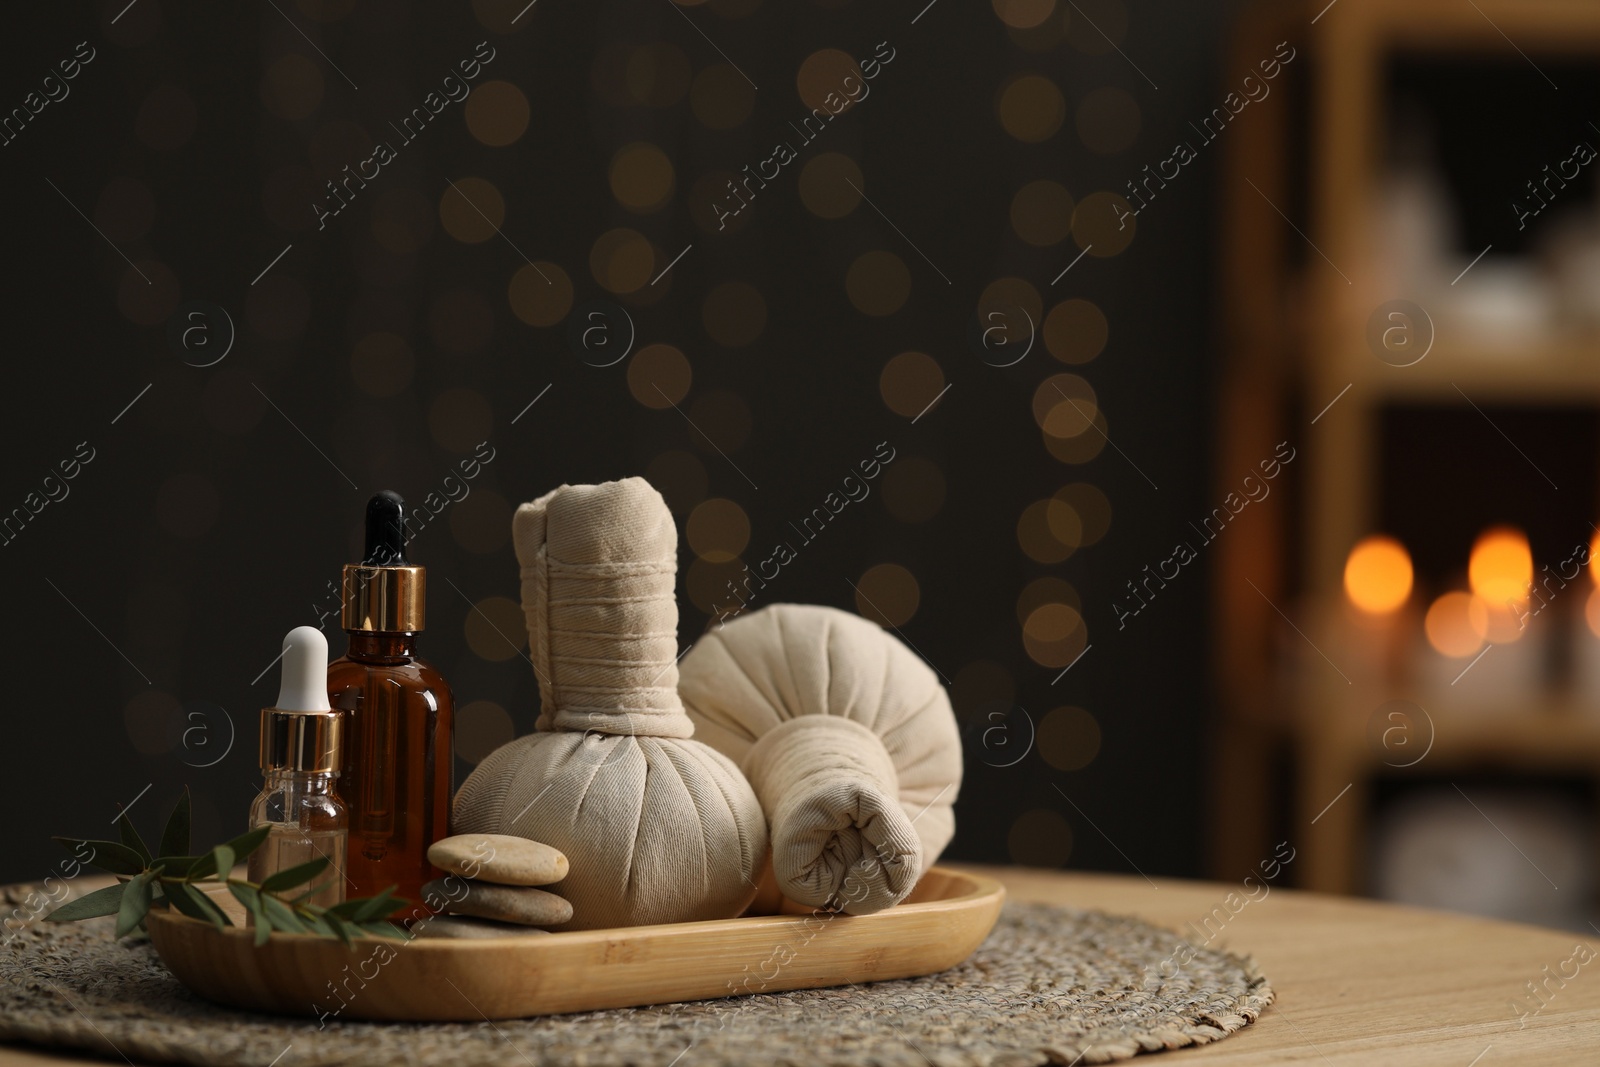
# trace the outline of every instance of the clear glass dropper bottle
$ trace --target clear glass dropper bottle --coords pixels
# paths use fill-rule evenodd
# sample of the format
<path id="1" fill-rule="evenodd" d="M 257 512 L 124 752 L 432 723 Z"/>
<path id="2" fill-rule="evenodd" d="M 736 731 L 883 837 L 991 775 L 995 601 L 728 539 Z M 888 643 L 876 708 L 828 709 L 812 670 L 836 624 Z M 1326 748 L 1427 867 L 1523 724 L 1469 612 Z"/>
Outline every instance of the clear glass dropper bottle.
<path id="1" fill-rule="evenodd" d="M 248 859 L 249 880 L 258 884 L 274 873 L 322 857 L 329 859 L 329 868 L 313 880 L 312 887 L 320 887 L 308 902 L 324 907 L 345 900 L 348 836 L 348 813 L 336 790 L 342 757 L 342 713 L 329 708 L 326 689 L 327 640 L 317 628 L 302 625 L 286 635 L 282 660 L 282 684 L 276 706 L 262 710 L 260 761 L 266 783 L 251 808 L 250 827 L 271 826 L 269 837 Z"/>

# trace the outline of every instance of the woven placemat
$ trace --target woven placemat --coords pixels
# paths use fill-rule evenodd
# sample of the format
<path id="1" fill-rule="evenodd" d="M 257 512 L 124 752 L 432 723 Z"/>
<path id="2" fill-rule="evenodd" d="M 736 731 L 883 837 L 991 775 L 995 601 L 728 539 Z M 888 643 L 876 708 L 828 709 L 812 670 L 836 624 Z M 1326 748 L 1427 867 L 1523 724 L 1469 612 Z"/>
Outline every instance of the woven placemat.
<path id="1" fill-rule="evenodd" d="M 232 1067 L 389 1067 L 393 1064 L 460 1067 L 483 1064 L 692 1067 L 742 1067 L 753 1064 L 991 1067 L 1110 1062 L 1146 1052 L 1216 1041 L 1254 1021 L 1274 997 L 1252 960 L 1201 948 L 1172 979 L 1154 978 L 1175 968 L 1162 966 L 1184 943 L 1176 934 L 1135 919 L 1045 905 L 1008 904 L 992 934 L 968 961 L 946 972 L 922 978 L 651 1007 L 479 1024 L 328 1023 L 247 1013 L 214 1005 L 188 992 L 164 967 L 150 944 L 113 941 L 111 918 L 64 924 L 35 923 L 8 939 L 0 954 L 0 1039 L 87 1050 L 103 1056 Z M 6 887 L 7 910 L 22 900 L 23 887 Z"/>

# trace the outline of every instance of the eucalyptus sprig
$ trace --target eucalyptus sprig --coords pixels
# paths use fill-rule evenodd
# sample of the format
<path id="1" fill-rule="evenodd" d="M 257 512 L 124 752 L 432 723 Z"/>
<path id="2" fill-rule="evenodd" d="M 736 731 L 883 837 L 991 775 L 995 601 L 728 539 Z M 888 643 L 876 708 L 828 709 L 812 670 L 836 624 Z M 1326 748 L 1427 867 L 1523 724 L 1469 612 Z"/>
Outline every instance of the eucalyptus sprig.
<path id="1" fill-rule="evenodd" d="M 116 938 L 144 932 L 144 920 L 151 907 L 170 907 L 187 916 L 210 922 L 220 930 L 233 925 L 226 913 L 197 885 L 224 885 L 253 917 L 256 946 L 264 945 L 273 931 L 331 937 L 350 945 L 352 938 L 363 936 L 409 939 L 409 934 L 384 918 L 409 903 L 392 895 L 395 885 L 374 897 L 350 899 L 327 908 L 307 902 L 329 883 L 316 884 L 287 899 L 283 893 L 309 884 L 329 867 L 325 856 L 275 873 L 257 883 L 228 876 L 235 864 L 259 848 L 270 834 L 270 827 L 259 827 L 199 855 L 190 855 L 191 802 L 186 788 L 164 827 L 158 853 L 153 855 L 124 812 L 116 821 L 120 839 L 116 842 L 55 837 L 69 849 L 92 848 L 91 864 L 117 876 L 119 882 L 62 905 L 45 917 L 49 921 L 74 921 L 116 914 Z"/>

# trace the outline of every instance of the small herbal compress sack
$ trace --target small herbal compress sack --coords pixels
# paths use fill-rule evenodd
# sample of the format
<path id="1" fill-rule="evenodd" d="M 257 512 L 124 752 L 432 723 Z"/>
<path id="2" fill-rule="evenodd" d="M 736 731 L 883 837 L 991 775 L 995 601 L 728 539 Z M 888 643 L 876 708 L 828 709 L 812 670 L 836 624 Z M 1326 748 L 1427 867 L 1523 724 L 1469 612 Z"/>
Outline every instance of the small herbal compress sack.
<path id="1" fill-rule="evenodd" d="M 696 740 L 677 693 L 676 527 L 661 496 L 641 478 L 597 485 L 563 486 L 518 509 L 512 523 L 532 658 L 543 702 L 535 733 L 511 741 L 487 757 L 460 788 L 453 807 L 453 833 L 511 833 L 550 845 L 569 857 L 569 875 L 550 889 L 571 901 L 574 917 L 562 930 L 720 919 L 738 915 L 752 899 L 768 847 L 764 816 L 749 784 L 731 760 Z"/>
<path id="2" fill-rule="evenodd" d="M 953 806 L 962 775 L 960 738 L 953 711 L 933 669 L 880 627 L 855 615 L 821 606 L 776 604 L 704 634 L 683 660 L 679 688 L 698 737 L 739 762 L 767 813 L 774 876 L 784 896 L 800 904 L 868 915 L 902 901 L 955 832 Z"/>

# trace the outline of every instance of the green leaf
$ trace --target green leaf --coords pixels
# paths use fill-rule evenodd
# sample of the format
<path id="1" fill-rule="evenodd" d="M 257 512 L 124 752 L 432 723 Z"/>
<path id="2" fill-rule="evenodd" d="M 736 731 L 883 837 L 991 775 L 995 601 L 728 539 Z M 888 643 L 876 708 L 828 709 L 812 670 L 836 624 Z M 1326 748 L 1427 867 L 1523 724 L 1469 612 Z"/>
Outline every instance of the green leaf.
<path id="1" fill-rule="evenodd" d="M 235 863 L 235 855 L 233 849 L 227 845 L 218 845 L 213 848 L 210 854 L 213 858 L 214 869 L 219 878 L 227 879 Z"/>
<path id="2" fill-rule="evenodd" d="M 352 898 L 332 906 L 328 910 L 339 917 L 352 920 L 358 923 L 370 920 L 380 919 L 408 905 L 408 901 L 392 895 L 398 887 L 396 883 L 387 887 L 375 896 L 366 898 Z"/>
<path id="3" fill-rule="evenodd" d="M 57 908 L 44 917 L 46 921 L 58 922 L 75 921 L 115 914 L 119 911 L 124 893 L 129 883 L 120 883 L 94 891 L 84 896 L 68 902 Z"/>
<path id="4" fill-rule="evenodd" d="M 230 880 L 226 883 L 230 891 L 247 909 L 253 917 L 255 929 L 255 943 L 258 947 L 265 944 L 272 930 L 272 924 L 263 905 L 264 895 L 255 886 L 248 883 Z M 217 846 L 222 849 L 227 846 Z"/>
<path id="5" fill-rule="evenodd" d="M 324 882 L 313 885 L 304 891 L 289 899 L 289 903 L 298 905 L 310 900 L 325 889 L 335 883 L 334 878 Z"/>
<path id="6" fill-rule="evenodd" d="M 132 933 L 141 926 L 151 904 L 151 882 L 158 872 L 153 870 L 140 873 L 126 884 L 118 914 L 115 932 L 116 938 L 121 938 Z"/>
<path id="7" fill-rule="evenodd" d="M 326 857 L 319 857 L 304 863 L 278 871 L 262 880 L 261 888 L 269 892 L 275 892 L 287 889 L 309 882 L 329 866 L 330 862 Z"/>
<path id="8" fill-rule="evenodd" d="M 255 931 L 254 944 L 258 948 L 266 944 L 270 938 L 272 931 L 272 921 L 264 906 L 265 896 L 258 894 L 255 899 L 255 904 L 252 909 Z"/>
<path id="9" fill-rule="evenodd" d="M 351 941 L 351 935 L 349 926 L 337 916 L 325 912 L 321 917 L 322 921 L 333 934 L 348 947 Z"/>
<path id="10" fill-rule="evenodd" d="M 384 921 L 373 921 L 360 924 L 362 930 L 379 937 L 397 939 L 404 941 L 412 940 L 412 936 L 402 928 L 392 923 Z"/>
<path id="11" fill-rule="evenodd" d="M 231 894 L 249 910 L 253 910 L 260 891 L 253 885 L 243 882 L 230 880 L 226 884 Z"/>
<path id="12" fill-rule="evenodd" d="M 301 912 L 300 917 L 311 933 L 325 937 L 332 937 L 337 936 L 324 917 L 320 915 L 307 912 Z"/>
<path id="13" fill-rule="evenodd" d="M 192 882 L 215 876 L 226 881 L 234 863 L 234 855 L 229 845 L 218 845 L 205 855 L 199 858 L 189 869 L 185 879 Z"/>
<path id="14" fill-rule="evenodd" d="M 227 847 L 231 849 L 236 861 L 245 859 L 263 844 L 271 832 L 271 826 L 263 825 L 237 837 L 226 843 Z"/>
<path id="15" fill-rule="evenodd" d="M 163 858 L 169 856 L 185 856 L 189 850 L 191 818 L 191 800 L 187 786 L 180 796 L 163 830 L 160 843 L 160 851 Z"/>
<path id="16" fill-rule="evenodd" d="M 305 934 L 313 932 L 295 913 L 293 909 L 276 897 L 269 894 L 263 893 L 260 898 L 264 910 L 271 923 L 273 929 L 289 933 Z"/>
<path id="17" fill-rule="evenodd" d="M 83 845 L 93 849 L 93 858 L 87 862 L 111 873 L 132 876 L 140 873 L 146 869 L 147 863 L 134 849 L 117 842 L 56 837 L 55 839 L 72 851 Z"/>
<path id="18" fill-rule="evenodd" d="M 164 874 L 169 878 L 182 878 L 186 877 L 195 864 L 199 862 L 202 857 L 188 856 L 162 856 L 157 859 L 164 869 Z"/>
<path id="19" fill-rule="evenodd" d="M 136 853 L 144 865 L 148 866 L 151 860 L 150 852 L 124 811 L 115 821 L 122 844 Z"/>
<path id="20" fill-rule="evenodd" d="M 210 922 L 219 930 L 225 929 L 231 922 L 219 906 L 204 893 L 183 882 L 172 882 L 163 884 L 163 889 L 174 907 L 183 914 L 196 919 Z"/>

